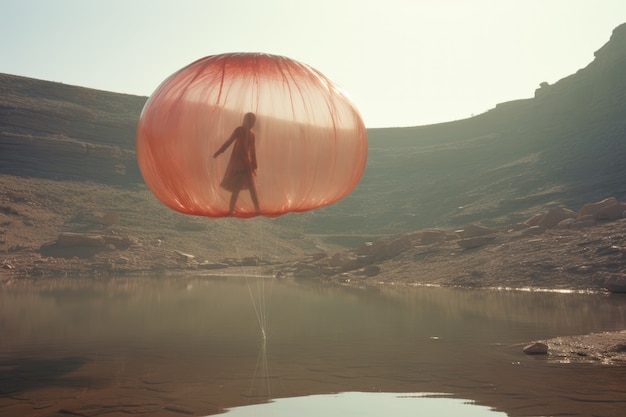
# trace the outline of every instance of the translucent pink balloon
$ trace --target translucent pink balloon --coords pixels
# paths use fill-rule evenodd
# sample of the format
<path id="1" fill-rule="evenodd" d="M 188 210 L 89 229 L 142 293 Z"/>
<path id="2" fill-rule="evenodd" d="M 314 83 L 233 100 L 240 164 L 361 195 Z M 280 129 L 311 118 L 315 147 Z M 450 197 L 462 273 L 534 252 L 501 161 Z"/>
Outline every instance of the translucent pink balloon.
<path id="1" fill-rule="evenodd" d="M 285 57 L 256 53 L 235 53 L 205 57 L 176 72 L 163 82 L 146 102 L 138 124 L 136 148 L 139 167 L 148 186 L 160 201 L 171 208 L 182 213 L 214 217 L 228 216 L 247 217 L 262 215 L 271 217 L 290 212 L 302 212 L 332 203 L 348 194 L 360 179 L 367 159 L 367 138 L 365 126 L 357 110 L 341 89 L 317 70 Z"/>

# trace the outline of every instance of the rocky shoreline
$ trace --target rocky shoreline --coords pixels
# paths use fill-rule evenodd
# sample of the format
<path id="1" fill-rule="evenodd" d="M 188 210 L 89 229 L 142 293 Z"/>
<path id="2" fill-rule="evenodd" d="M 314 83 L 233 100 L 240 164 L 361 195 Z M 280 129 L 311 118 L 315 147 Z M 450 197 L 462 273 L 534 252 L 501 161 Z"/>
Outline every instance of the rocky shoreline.
<path id="1" fill-rule="evenodd" d="M 553 338 L 548 340 L 536 341 L 524 347 L 523 350 L 527 355 L 536 355 L 540 356 L 544 355 L 551 361 L 561 363 L 585 363 L 605 365 L 615 365 L 626 366 L 626 330 L 613 332 L 593 333 L 585 335 L 566 336 Z"/>
<path id="2" fill-rule="evenodd" d="M 151 235 L 147 230 L 136 230 L 134 235 L 120 227 L 120 214 L 115 212 L 91 213 L 76 221 L 84 231 L 62 231 L 55 239 L 44 242 L 38 247 L 27 247 L 16 241 L 30 231 L 29 241 L 41 239 L 32 227 L 37 213 L 14 204 L 1 206 L 0 215 L 6 218 L 3 236 L 7 256 L 3 257 L 1 267 L 3 280 L 14 278 L 43 278 L 59 276 L 86 276 L 185 273 L 239 273 L 243 268 L 284 279 L 318 280 L 353 286 L 404 285 L 429 285 L 498 288 L 520 288 L 595 291 L 626 292 L 626 204 L 613 197 L 586 205 L 576 212 L 562 206 L 553 207 L 520 223 L 501 228 L 470 224 L 456 230 L 438 228 L 419 230 L 400 235 L 385 237 L 350 248 L 317 249 L 308 253 L 294 249 L 294 255 L 271 253 L 260 249 L 233 257 L 232 251 L 217 250 L 211 257 L 199 255 L 196 251 L 206 252 L 206 245 L 181 238 L 187 245 L 180 249 L 173 245 L 174 240 Z M 205 232 L 207 227 L 190 219 L 175 225 L 182 237 L 186 231 Z M 257 230 L 257 240 L 268 239 L 273 230 Z M 21 217 L 22 229 L 8 230 L 18 221 Z M 17 237 L 15 243 L 10 246 L 11 232 Z"/>

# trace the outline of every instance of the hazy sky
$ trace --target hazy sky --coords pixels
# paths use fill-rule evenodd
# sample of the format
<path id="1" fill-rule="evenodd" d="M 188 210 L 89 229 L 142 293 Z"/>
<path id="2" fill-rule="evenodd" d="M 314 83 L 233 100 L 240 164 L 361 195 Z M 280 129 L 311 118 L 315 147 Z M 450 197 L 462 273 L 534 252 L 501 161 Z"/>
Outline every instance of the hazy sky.
<path id="1" fill-rule="evenodd" d="M 481 113 L 504 101 L 531 97 L 541 81 L 553 83 L 585 66 L 593 60 L 593 53 L 609 40 L 612 30 L 626 20 L 626 0 L 618 0 L 228 0 L 0 0 L 0 72 L 112 91 L 147 96 L 171 73 L 201 57 L 226 52 L 263 52 L 287 56 L 315 67 L 347 90 L 360 111 L 367 127 L 411 126 L 454 120 Z"/>

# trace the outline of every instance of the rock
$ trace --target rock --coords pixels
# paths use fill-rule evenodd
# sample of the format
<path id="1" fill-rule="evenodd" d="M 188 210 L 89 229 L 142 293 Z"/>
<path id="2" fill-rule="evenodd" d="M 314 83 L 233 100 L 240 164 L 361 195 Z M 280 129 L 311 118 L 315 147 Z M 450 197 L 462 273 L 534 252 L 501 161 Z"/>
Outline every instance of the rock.
<path id="1" fill-rule="evenodd" d="M 604 246 L 597 249 L 596 248 L 595 255 L 598 256 L 606 256 L 614 254 L 616 254 L 624 252 L 624 249 L 620 247 L 615 245 L 610 245 L 612 246 Z"/>
<path id="2" fill-rule="evenodd" d="M 542 213 L 538 214 L 537 214 L 532 217 L 524 222 L 524 224 L 525 224 L 532 227 L 533 226 L 537 226 L 542 218 L 544 214 Z"/>
<path id="3" fill-rule="evenodd" d="M 242 266 L 257 266 L 265 264 L 261 258 L 257 256 L 249 256 L 242 258 L 240 264 Z"/>
<path id="4" fill-rule="evenodd" d="M 372 242 L 369 251 L 369 256 L 382 259 L 386 256 L 385 253 L 385 249 L 386 245 L 390 242 L 390 237 L 384 237 Z"/>
<path id="5" fill-rule="evenodd" d="M 571 210 L 564 207 L 556 207 L 548 210 L 539 220 L 537 226 L 542 227 L 546 229 L 554 228 L 562 221 L 568 219 L 574 219 L 577 217 L 577 213 Z"/>
<path id="6" fill-rule="evenodd" d="M 561 221 L 557 224 L 557 228 L 560 229 L 567 229 L 571 227 L 571 225 L 577 220 L 574 218 L 568 218 Z"/>
<path id="7" fill-rule="evenodd" d="M 408 236 L 402 236 L 389 242 L 385 247 L 385 254 L 387 258 L 392 258 L 412 248 L 414 244 Z"/>
<path id="8" fill-rule="evenodd" d="M 199 269 L 213 270 L 218 269 L 224 269 L 229 267 L 229 265 L 224 263 L 211 263 L 207 261 L 201 262 L 198 266 Z"/>
<path id="9" fill-rule="evenodd" d="M 468 238 L 460 239 L 456 242 L 461 248 L 467 249 L 479 247 L 493 240 L 497 236 L 491 235 L 486 235 L 484 236 L 480 236 Z"/>
<path id="10" fill-rule="evenodd" d="M 370 257 L 359 257 L 353 258 L 348 260 L 342 264 L 338 268 L 340 272 L 345 272 L 361 268 L 364 266 L 373 262 L 373 259 Z"/>
<path id="11" fill-rule="evenodd" d="M 438 229 L 431 229 L 422 231 L 421 236 L 421 242 L 423 245 L 427 245 L 440 242 L 445 241 L 447 235 L 446 231 Z"/>
<path id="12" fill-rule="evenodd" d="M 510 224 L 508 231 L 511 232 L 524 230 L 531 226 L 525 223 L 515 223 L 511 225 Z"/>
<path id="13" fill-rule="evenodd" d="M 605 273 L 606 278 L 604 282 L 604 288 L 613 293 L 626 293 L 626 273 Z"/>
<path id="14" fill-rule="evenodd" d="M 367 276 L 375 276 L 379 274 L 381 270 L 381 268 L 377 265 L 368 265 L 363 268 L 363 274 Z"/>
<path id="15" fill-rule="evenodd" d="M 459 238 L 462 239 L 472 238 L 482 236 L 489 235 L 493 234 L 497 232 L 496 230 L 491 228 L 473 224 L 471 224 L 464 227 L 463 229 L 455 231 Z"/>
<path id="16" fill-rule="evenodd" d="M 540 342 L 535 342 L 535 343 L 528 345 L 523 348 L 523 352 L 529 355 L 544 355 L 548 353 L 548 345 L 544 343 Z"/>
<path id="17" fill-rule="evenodd" d="M 313 262 L 318 261 L 324 259 L 328 256 L 327 253 L 323 252 L 319 252 L 310 256 L 310 257 Z"/>
<path id="18" fill-rule="evenodd" d="M 588 214 L 590 215 L 579 216 L 576 218 L 576 222 L 593 221 L 595 222 L 595 218 L 594 215 Z"/>
<path id="19" fill-rule="evenodd" d="M 365 242 L 357 247 L 355 252 L 357 255 L 364 256 L 369 255 L 372 253 L 373 243 L 371 242 Z"/>
<path id="20" fill-rule="evenodd" d="M 616 203 L 618 204 L 609 205 L 598 210 L 595 215 L 595 218 L 599 220 L 605 220 L 614 221 L 619 219 L 623 217 L 623 214 L 626 208 L 626 203 Z"/>
<path id="21" fill-rule="evenodd" d="M 138 243 L 137 239 L 132 237 L 110 236 L 103 236 L 106 245 L 112 245 L 116 249 L 126 249 Z"/>
<path id="22" fill-rule="evenodd" d="M 595 226 L 596 222 L 592 215 L 587 215 L 577 218 L 574 222 L 570 224 L 570 228 L 574 229 L 578 229 Z"/>
<path id="23" fill-rule="evenodd" d="M 173 251 L 178 255 L 181 260 L 188 262 L 190 262 L 195 259 L 195 256 L 190 254 L 189 254 L 176 250 Z"/>
<path id="24" fill-rule="evenodd" d="M 609 350 L 611 352 L 618 352 L 618 353 L 622 352 L 626 352 L 626 343 L 618 343 L 618 344 L 611 346 Z"/>
<path id="25" fill-rule="evenodd" d="M 606 208 L 620 204 L 615 197 L 610 197 L 596 203 L 592 203 L 586 204 L 578 211 L 578 216 L 579 218 L 583 216 L 591 215 L 595 218 L 597 213 Z"/>
<path id="26" fill-rule="evenodd" d="M 545 230 L 546 229 L 540 226 L 532 226 L 522 231 L 521 234 L 523 236 L 533 235 L 537 235 L 542 234 Z"/>
<path id="27" fill-rule="evenodd" d="M 107 245 L 107 244 L 103 236 L 99 235 L 80 234 L 80 233 L 65 232 L 61 233 L 57 239 L 57 245 L 61 247 L 103 247 Z"/>
<path id="28" fill-rule="evenodd" d="M 361 267 L 365 264 L 377 261 L 380 262 L 395 257 L 404 252 L 412 248 L 417 235 L 416 233 L 412 233 L 393 238 L 384 237 L 373 242 L 368 242 L 361 245 L 352 254 L 342 253 L 335 254 L 331 260 L 331 266 L 342 266 L 343 271 L 348 270 L 344 267 L 349 263 L 357 267 Z M 360 257 L 355 259 L 354 254 Z"/>
<path id="29" fill-rule="evenodd" d="M 339 253 L 335 253 L 332 257 L 331 256 L 328 262 L 329 266 L 333 267 L 337 267 L 341 268 L 348 263 L 354 260 L 355 258 L 352 254 L 345 252 L 337 252 Z"/>

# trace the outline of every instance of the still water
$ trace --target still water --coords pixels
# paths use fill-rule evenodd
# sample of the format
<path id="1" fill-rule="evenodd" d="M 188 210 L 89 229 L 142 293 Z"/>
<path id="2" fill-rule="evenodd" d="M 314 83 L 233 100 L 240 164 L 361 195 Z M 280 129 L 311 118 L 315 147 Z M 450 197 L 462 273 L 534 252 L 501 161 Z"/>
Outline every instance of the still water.
<path id="1" fill-rule="evenodd" d="M 109 416 L 136 414 L 155 416 L 207 415 L 228 411 L 228 416 L 305 415 L 305 410 L 326 416 L 365 415 L 432 415 L 521 416 L 574 415 L 623 416 L 626 409 L 626 367 L 551 362 L 542 357 L 526 356 L 520 349 L 530 341 L 558 336 L 626 329 L 626 298 L 614 295 L 430 288 L 364 290 L 313 285 L 260 278 L 221 278 L 191 276 L 162 278 L 126 278 L 87 280 L 51 280 L 6 284 L 0 287 L 0 416 L 104 415 Z"/>

